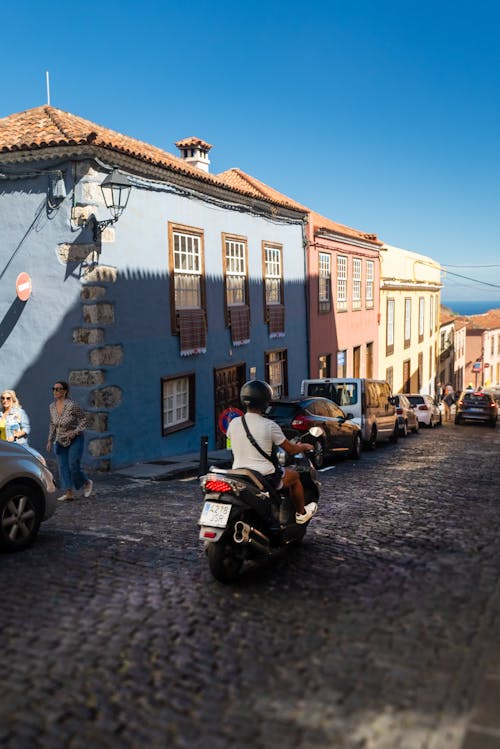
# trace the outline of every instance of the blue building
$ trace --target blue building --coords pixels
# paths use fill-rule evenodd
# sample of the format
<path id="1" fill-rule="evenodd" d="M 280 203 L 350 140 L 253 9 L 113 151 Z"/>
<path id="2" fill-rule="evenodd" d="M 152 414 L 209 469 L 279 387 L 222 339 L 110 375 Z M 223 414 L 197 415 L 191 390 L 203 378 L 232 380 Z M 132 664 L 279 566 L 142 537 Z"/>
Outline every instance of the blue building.
<path id="1" fill-rule="evenodd" d="M 103 470 L 199 450 L 201 435 L 208 435 L 210 449 L 225 444 L 217 423 L 223 410 L 238 403 L 239 387 L 252 377 L 268 379 L 277 396 L 297 393 L 300 380 L 308 375 L 304 239 L 305 213 L 282 197 L 270 198 L 231 184 L 224 176 L 209 174 L 209 144 L 193 137 L 178 142 L 179 157 L 50 106 L 43 106 L 0 119 L 0 388 L 14 388 L 32 423 L 31 444 L 42 452 L 46 441 L 49 402 L 54 379 L 68 380 L 73 396 L 90 414 L 85 463 Z"/>

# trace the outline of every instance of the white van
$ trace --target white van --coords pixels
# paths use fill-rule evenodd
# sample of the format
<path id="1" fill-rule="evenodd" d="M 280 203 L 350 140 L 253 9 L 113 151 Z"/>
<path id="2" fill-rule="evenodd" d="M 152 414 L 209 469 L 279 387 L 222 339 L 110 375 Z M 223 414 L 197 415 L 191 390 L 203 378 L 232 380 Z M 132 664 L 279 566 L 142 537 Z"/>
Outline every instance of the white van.
<path id="1" fill-rule="evenodd" d="M 340 406 L 350 419 L 361 426 L 363 440 L 373 449 L 376 443 L 388 439 L 395 442 L 399 435 L 396 407 L 391 403 L 391 391 L 389 385 L 386 381 L 361 378 L 347 378 L 338 378 L 308 379 L 301 382 L 301 394 L 309 396 L 319 396 L 328 398 Z"/>

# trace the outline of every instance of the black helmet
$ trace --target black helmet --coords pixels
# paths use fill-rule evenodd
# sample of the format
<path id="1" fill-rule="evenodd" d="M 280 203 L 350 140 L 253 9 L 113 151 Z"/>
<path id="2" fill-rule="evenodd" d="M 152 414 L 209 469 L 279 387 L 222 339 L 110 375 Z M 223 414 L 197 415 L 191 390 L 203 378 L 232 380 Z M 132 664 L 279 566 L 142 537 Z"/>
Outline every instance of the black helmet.
<path id="1" fill-rule="evenodd" d="M 245 408 L 249 407 L 259 409 L 264 412 L 273 396 L 273 391 L 269 384 L 263 381 L 257 380 L 252 380 L 245 383 L 242 387 L 240 393 L 240 399 L 242 404 Z"/>

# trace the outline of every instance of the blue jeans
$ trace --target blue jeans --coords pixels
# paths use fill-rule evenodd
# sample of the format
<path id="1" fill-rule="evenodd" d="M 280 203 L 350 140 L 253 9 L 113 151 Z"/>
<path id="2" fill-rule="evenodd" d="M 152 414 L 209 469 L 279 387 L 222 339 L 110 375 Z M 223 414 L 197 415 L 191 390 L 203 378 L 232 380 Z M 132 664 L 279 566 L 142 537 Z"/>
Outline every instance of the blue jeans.
<path id="1" fill-rule="evenodd" d="M 83 452 L 84 442 L 84 437 L 80 433 L 67 448 L 55 442 L 54 449 L 56 455 L 61 485 L 64 491 L 74 488 L 78 490 L 84 485 L 88 478 L 82 469 L 80 463 Z"/>

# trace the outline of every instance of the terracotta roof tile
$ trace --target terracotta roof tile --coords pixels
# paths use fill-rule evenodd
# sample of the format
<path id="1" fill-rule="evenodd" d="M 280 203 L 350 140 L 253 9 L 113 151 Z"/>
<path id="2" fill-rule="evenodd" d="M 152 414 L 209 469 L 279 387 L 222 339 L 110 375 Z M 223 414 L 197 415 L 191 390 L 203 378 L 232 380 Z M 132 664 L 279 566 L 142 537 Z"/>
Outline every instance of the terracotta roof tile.
<path id="1" fill-rule="evenodd" d="M 311 210 L 305 206 L 275 190 L 264 183 L 249 175 L 236 167 L 218 175 L 218 178 L 226 184 L 237 187 L 251 189 L 256 196 L 266 196 L 272 200 L 278 200 L 285 201 L 292 206 L 304 211 L 308 212 L 316 230 L 322 229 L 365 241 L 375 242 L 381 244 L 377 239 L 376 234 L 368 234 L 335 222 L 330 220 Z"/>
<path id="2" fill-rule="evenodd" d="M 189 164 L 182 159 L 159 148 L 101 126 L 83 118 L 46 105 L 5 117 L 0 120 L 0 154 L 43 149 L 60 146 L 81 145 L 91 145 L 128 155 L 152 165 L 169 168 L 179 173 L 190 176 L 209 184 L 226 187 L 248 196 L 256 196 L 248 183 L 232 185 L 215 175 L 204 172 Z M 276 199 L 269 194 L 260 193 L 258 197 L 270 202 L 297 209 L 293 203 L 276 192 Z"/>
<path id="3" fill-rule="evenodd" d="M 179 148 L 194 147 L 201 147 L 209 151 L 213 146 L 205 141 L 201 139 L 194 136 L 191 136 L 178 141 L 174 144 Z"/>
<path id="4" fill-rule="evenodd" d="M 475 328 L 488 329 L 500 328 L 500 309 L 492 309 L 487 312 L 482 314 L 472 315 L 468 317 Z"/>

